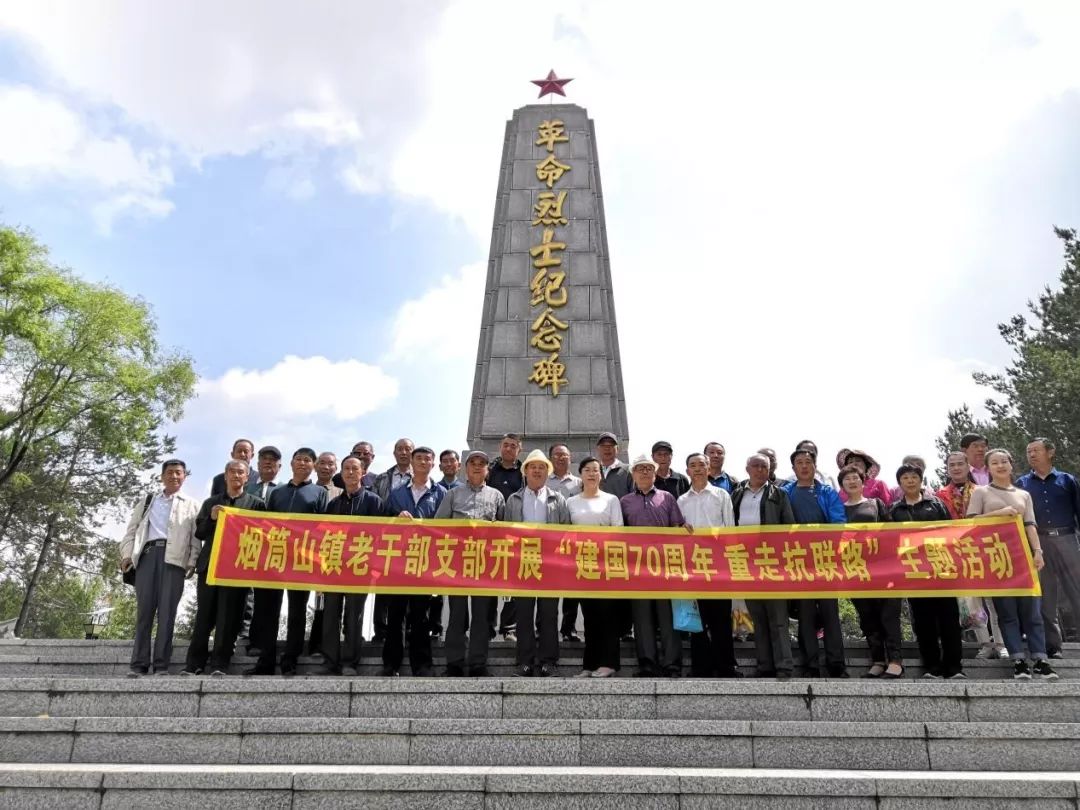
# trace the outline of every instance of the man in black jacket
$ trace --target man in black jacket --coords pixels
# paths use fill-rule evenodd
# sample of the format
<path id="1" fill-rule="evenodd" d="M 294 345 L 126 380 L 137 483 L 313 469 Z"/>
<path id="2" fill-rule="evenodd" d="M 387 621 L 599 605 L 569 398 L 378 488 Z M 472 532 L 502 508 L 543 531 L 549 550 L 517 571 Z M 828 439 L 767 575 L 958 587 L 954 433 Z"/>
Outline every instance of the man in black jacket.
<path id="1" fill-rule="evenodd" d="M 324 657 L 324 666 L 316 674 L 325 675 L 341 675 L 346 664 L 358 674 L 363 641 L 361 630 L 363 611 L 366 593 L 355 593 L 325 592 L 321 650 Z M 328 504 L 325 514 L 378 517 L 384 514 L 384 503 L 376 494 L 362 485 L 365 466 L 359 457 L 351 455 L 342 461 L 341 470 L 345 491 Z M 343 625 L 345 640 L 344 654 L 342 648 L 342 635 Z"/>
<path id="2" fill-rule="evenodd" d="M 794 524 L 795 519 L 787 494 L 769 480 L 773 466 L 769 457 L 761 453 L 749 457 L 746 464 L 747 480 L 736 486 L 732 496 L 733 508 L 736 526 Z M 747 606 L 753 621 L 758 676 L 789 680 L 793 669 L 787 603 L 784 599 L 747 599 Z"/>
<path id="3" fill-rule="evenodd" d="M 208 656 L 212 675 L 220 676 L 227 674 L 242 621 L 248 588 L 209 585 L 206 580 L 219 515 L 222 507 L 262 511 L 266 506 L 261 499 L 243 490 L 250 470 L 246 461 L 233 459 L 227 463 L 224 471 L 225 491 L 210 497 L 204 502 L 196 519 L 195 536 L 202 544 L 196 563 L 197 583 L 197 605 L 193 631 L 182 676 L 200 675 L 206 669 Z M 214 633 L 213 655 L 209 657 L 209 636 L 212 629 Z"/>

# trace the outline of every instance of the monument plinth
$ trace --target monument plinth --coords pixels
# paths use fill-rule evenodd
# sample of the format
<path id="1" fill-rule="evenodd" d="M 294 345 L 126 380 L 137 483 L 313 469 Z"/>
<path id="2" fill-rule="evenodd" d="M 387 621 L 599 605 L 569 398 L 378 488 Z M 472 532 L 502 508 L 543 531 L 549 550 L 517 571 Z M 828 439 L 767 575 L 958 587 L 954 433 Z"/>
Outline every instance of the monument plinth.
<path id="1" fill-rule="evenodd" d="M 578 455 L 591 450 L 599 433 L 610 430 L 619 436 L 624 449 L 628 444 L 626 411 L 594 125 L 584 108 L 571 104 L 536 104 L 519 108 L 507 124 L 497 194 L 468 433 L 469 447 L 494 451 L 506 432 L 524 434 L 525 447 L 543 447 L 563 441 Z"/>

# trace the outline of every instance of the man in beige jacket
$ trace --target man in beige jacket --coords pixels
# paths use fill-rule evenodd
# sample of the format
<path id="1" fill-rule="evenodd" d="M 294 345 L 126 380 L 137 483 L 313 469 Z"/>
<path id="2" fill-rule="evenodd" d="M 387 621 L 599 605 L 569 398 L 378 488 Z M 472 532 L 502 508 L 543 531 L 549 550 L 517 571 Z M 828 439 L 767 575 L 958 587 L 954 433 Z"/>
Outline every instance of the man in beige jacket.
<path id="1" fill-rule="evenodd" d="M 129 678 L 148 674 L 152 662 L 155 675 L 167 675 L 171 659 L 176 611 L 183 592 L 184 580 L 194 573 L 200 545 L 194 535 L 196 519 L 201 503 L 179 491 L 188 473 L 185 463 L 177 458 L 163 462 L 161 477 L 163 490 L 137 501 L 120 547 L 121 567 L 124 572 L 134 568 L 137 612 L 134 644 Z M 156 614 L 157 626 L 151 662 L 151 634 Z"/>

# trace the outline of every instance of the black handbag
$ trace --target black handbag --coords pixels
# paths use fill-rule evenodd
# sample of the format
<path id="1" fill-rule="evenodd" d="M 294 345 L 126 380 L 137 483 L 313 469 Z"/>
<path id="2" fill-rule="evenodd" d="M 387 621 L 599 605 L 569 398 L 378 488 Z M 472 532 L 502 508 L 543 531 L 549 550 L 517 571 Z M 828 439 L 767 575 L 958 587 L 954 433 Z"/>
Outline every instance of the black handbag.
<path id="1" fill-rule="evenodd" d="M 136 580 L 136 568 L 133 564 L 128 570 L 122 572 L 122 580 L 124 584 L 134 587 Z M 141 523 L 154 497 L 153 492 L 147 495 L 143 505 L 142 513 L 138 522 Z"/>

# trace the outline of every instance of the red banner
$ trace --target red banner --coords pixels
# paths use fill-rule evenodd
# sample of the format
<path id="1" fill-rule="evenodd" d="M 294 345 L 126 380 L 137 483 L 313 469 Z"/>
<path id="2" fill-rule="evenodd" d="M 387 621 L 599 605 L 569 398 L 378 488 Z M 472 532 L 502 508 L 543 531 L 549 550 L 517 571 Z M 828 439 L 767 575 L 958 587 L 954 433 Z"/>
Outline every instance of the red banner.
<path id="1" fill-rule="evenodd" d="M 351 592 L 679 598 L 737 597 L 754 598 L 861 596 L 872 597 L 934 595 L 1039 595 L 1039 585 L 1021 521 L 1016 517 L 983 518 L 936 523 L 808 525 L 683 529 L 547 525 L 439 520 L 418 521 L 318 515 L 303 516 L 225 509 L 218 520 L 208 577 L 209 584 Z"/>

